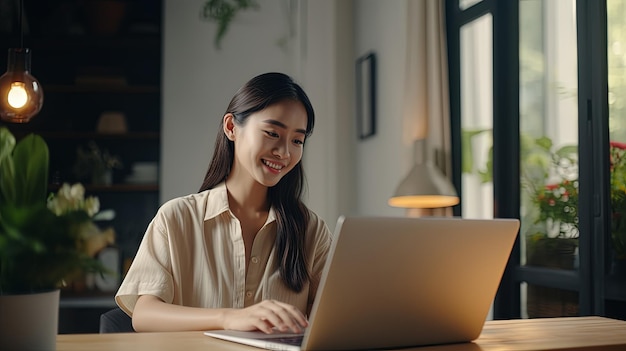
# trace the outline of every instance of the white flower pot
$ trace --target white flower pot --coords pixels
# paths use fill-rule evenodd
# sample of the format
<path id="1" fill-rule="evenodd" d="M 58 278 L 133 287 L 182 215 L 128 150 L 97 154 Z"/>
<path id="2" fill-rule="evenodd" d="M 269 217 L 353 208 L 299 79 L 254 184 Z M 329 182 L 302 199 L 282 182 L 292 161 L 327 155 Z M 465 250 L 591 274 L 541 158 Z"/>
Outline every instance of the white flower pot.
<path id="1" fill-rule="evenodd" d="M 49 292 L 18 295 L 0 295 L 0 350 L 7 351 L 19 350 L 24 351 L 50 351 L 56 349 L 56 338 L 58 330 L 59 294 L 59 289 Z"/>

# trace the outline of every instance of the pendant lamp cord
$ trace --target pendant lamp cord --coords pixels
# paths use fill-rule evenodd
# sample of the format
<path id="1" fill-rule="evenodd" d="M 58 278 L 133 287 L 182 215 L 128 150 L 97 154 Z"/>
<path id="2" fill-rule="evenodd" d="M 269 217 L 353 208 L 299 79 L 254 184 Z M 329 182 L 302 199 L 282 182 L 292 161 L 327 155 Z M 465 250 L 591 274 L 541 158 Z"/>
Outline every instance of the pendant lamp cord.
<path id="1" fill-rule="evenodd" d="M 23 28 L 23 17 L 24 5 L 24 1 L 20 0 L 18 12 L 19 12 L 18 23 L 19 27 L 20 39 L 20 47 L 22 50 L 23 46 L 24 39 Z"/>

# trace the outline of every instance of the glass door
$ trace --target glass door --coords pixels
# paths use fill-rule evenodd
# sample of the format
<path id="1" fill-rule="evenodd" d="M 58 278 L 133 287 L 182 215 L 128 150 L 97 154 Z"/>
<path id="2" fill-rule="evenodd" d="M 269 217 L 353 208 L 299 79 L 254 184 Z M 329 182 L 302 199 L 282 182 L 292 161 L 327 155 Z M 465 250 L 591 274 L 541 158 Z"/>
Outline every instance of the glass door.
<path id="1" fill-rule="evenodd" d="M 493 118 L 493 92 L 492 58 L 493 54 L 492 31 L 493 25 L 491 13 L 487 13 L 469 22 L 460 29 L 460 52 L 462 65 L 460 70 L 461 86 L 461 117 L 462 143 L 464 147 L 463 159 L 462 192 L 462 217 L 467 218 L 480 219 L 493 218 L 493 191 L 491 161 Z"/>
<path id="2" fill-rule="evenodd" d="M 521 0 L 519 4 L 519 40 L 520 84 L 519 88 L 520 128 L 520 196 L 521 202 L 520 263 L 540 273 L 545 270 L 560 271 L 577 271 L 579 266 L 578 253 L 579 244 L 578 191 L 578 120 L 576 6 L 576 0 Z M 541 317 L 574 316 L 579 314 L 577 291 L 548 285 L 538 280 L 533 282 L 521 282 L 521 317 Z M 562 276 L 563 280 L 569 277 L 574 280 L 574 275 Z"/>
<path id="3" fill-rule="evenodd" d="M 626 0 L 607 0 L 607 50 L 609 134 L 609 162 L 610 216 L 611 220 L 610 232 L 607 238 L 608 245 L 606 250 L 607 260 L 605 287 L 606 298 L 604 302 L 605 308 L 610 316 L 625 319 L 626 315 L 626 16 Z"/>
<path id="4" fill-rule="evenodd" d="M 450 105 L 453 142 L 454 180 L 462 195 L 461 210 L 454 213 L 466 217 L 506 217 L 521 218 L 520 232 L 494 303 L 493 315 L 495 319 L 602 315 L 626 320 L 626 18 L 626 0 L 548 0 L 480 1 L 446 0 L 446 12 L 450 73 Z"/>

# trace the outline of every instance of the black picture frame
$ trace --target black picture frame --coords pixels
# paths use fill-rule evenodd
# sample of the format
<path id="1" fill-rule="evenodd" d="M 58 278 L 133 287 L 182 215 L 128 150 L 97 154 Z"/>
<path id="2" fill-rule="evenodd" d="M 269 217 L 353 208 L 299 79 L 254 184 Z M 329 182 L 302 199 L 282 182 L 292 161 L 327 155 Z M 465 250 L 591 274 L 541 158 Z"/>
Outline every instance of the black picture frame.
<path id="1" fill-rule="evenodd" d="M 357 130 L 357 135 L 359 139 L 363 140 L 375 135 L 376 131 L 376 53 L 370 52 L 357 58 L 356 63 L 356 108 Z"/>

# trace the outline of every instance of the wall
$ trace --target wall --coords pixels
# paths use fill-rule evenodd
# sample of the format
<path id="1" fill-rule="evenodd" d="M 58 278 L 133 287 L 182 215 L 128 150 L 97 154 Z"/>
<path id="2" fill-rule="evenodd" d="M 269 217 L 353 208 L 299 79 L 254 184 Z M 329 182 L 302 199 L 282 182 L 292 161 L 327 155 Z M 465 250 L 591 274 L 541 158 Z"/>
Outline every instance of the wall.
<path id="1" fill-rule="evenodd" d="M 378 107 L 377 111 L 378 121 L 376 137 L 358 142 L 356 156 L 356 171 L 359 176 L 355 180 L 357 184 L 356 213 L 364 215 L 403 215 L 405 211 L 387 206 L 387 201 L 401 180 L 409 171 L 412 164 L 412 145 L 404 145 L 402 139 L 402 104 L 405 73 L 406 47 L 407 1 L 391 1 L 361 0 L 355 2 L 355 53 L 357 57 L 371 50 L 377 53 L 378 69 L 377 79 Z"/>
<path id="2" fill-rule="evenodd" d="M 243 11 L 231 26 L 219 51 L 212 45 L 216 24 L 198 20 L 202 0 L 185 1 L 165 0 L 165 9 L 161 201 L 198 190 L 212 153 L 214 141 L 222 114 L 237 88 L 251 77 L 259 73 L 274 70 L 290 74 L 304 86 L 316 110 L 316 124 L 313 136 L 307 143 L 303 162 L 309 186 L 307 204 L 325 219 L 331 228 L 340 214 L 402 215 L 404 211 L 388 207 L 387 200 L 411 165 L 411 146 L 402 144 L 401 104 L 405 55 L 406 1 L 348 0 L 302 0 L 298 1 L 260 0 L 260 11 Z M 373 138 L 357 142 L 354 109 L 354 59 L 372 49 L 378 54 L 378 132 Z M 275 43 L 282 38 L 288 38 L 286 47 L 280 47 Z"/>
<path id="3" fill-rule="evenodd" d="M 354 121 L 353 16 L 353 1 L 343 1 L 325 0 L 323 1 L 304 1 L 305 23 L 302 33 L 302 40 L 305 44 L 301 70 L 308 93 L 316 110 L 316 124 L 313 137 L 307 142 L 304 166 L 308 181 L 309 189 L 307 200 L 307 205 L 325 219 L 331 228 L 340 214 L 353 213 L 356 188 L 356 171 L 354 167 L 354 148 L 356 137 L 354 131 Z"/>

